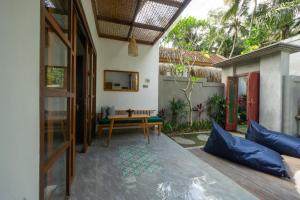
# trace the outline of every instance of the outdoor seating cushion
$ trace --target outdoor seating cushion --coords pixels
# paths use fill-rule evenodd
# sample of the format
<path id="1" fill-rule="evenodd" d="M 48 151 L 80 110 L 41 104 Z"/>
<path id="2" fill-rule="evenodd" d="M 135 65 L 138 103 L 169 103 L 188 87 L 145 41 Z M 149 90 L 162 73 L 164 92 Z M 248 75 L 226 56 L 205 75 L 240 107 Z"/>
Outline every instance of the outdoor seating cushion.
<path id="1" fill-rule="evenodd" d="M 161 118 L 158 116 L 151 116 L 148 118 L 148 122 L 150 123 L 157 122 L 163 122 L 162 118 Z"/>
<path id="2" fill-rule="evenodd" d="M 281 156 L 276 152 L 268 148 L 256 143 L 233 135 L 227 132 L 218 125 L 217 123 L 213 122 L 213 126 L 212 132 L 204 148 L 204 151 L 215 155 L 232 161 L 266 173 L 281 177 L 287 177 L 288 175 Z"/>
<path id="3" fill-rule="evenodd" d="M 117 123 L 121 124 L 124 123 L 122 124 L 129 123 L 142 123 L 142 120 L 130 119 L 128 120 L 119 120 L 115 121 L 116 125 Z M 163 121 L 160 117 L 156 116 L 151 116 L 148 118 L 148 122 L 151 123 L 157 122 L 161 122 Z M 107 118 L 102 118 L 104 119 L 100 119 L 98 122 L 99 124 L 106 125 L 110 123 L 110 120 Z"/>
<path id="4" fill-rule="evenodd" d="M 300 139 L 283 133 L 279 132 L 272 131 L 267 129 L 256 122 L 255 121 L 251 121 L 249 127 L 247 131 L 246 138 L 260 144 L 265 146 L 278 152 L 278 153 L 294 157 L 300 158 Z"/>

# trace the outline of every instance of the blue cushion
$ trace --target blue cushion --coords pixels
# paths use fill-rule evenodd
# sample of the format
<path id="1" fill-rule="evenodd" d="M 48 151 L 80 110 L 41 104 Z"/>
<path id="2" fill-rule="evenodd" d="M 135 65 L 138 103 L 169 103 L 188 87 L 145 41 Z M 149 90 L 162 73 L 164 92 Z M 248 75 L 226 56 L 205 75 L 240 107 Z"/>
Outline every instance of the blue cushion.
<path id="1" fill-rule="evenodd" d="M 101 106 L 101 109 L 102 119 L 104 119 L 108 117 L 108 114 L 107 109 L 108 111 L 108 106 Z"/>
<path id="2" fill-rule="evenodd" d="M 268 148 L 251 141 L 232 135 L 224 130 L 217 124 L 213 121 L 213 126 L 212 132 L 204 148 L 205 151 L 220 157 L 228 159 L 232 161 L 252 168 L 260 171 L 281 177 L 288 176 L 287 171 L 283 163 L 282 158 L 278 153 Z"/>
<path id="3" fill-rule="evenodd" d="M 250 125 L 247 132 L 246 137 L 248 139 L 258 143 L 276 151 L 281 154 L 284 154 L 289 156 L 296 157 L 300 158 L 300 139 L 286 134 L 269 130 L 255 122 L 256 121 L 251 121 Z"/>

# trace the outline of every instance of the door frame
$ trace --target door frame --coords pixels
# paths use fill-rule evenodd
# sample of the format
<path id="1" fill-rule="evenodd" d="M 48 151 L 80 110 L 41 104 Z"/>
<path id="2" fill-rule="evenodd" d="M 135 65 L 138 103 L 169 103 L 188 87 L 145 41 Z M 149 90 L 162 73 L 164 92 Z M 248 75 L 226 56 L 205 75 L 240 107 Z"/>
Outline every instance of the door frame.
<path id="1" fill-rule="evenodd" d="M 70 196 L 70 187 L 75 175 L 75 138 L 76 130 L 75 132 L 76 114 L 76 89 L 76 22 L 76 16 L 80 17 L 83 23 L 84 28 L 88 38 L 90 48 L 93 49 L 95 60 L 97 59 L 97 54 L 96 50 L 82 5 L 81 0 L 69 0 L 69 19 L 68 23 L 69 27 L 69 34 L 67 38 L 63 33 L 60 27 L 52 15 L 47 10 L 44 6 L 44 0 L 40 0 L 40 78 L 40 98 L 39 102 L 40 112 L 40 155 L 39 178 L 39 198 L 40 200 L 44 199 L 44 192 L 45 182 L 44 177 L 47 172 L 64 153 L 66 153 L 66 196 Z M 46 79 L 45 74 L 46 70 L 45 69 L 44 58 L 46 21 L 49 24 L 56 34 L 66 46 L 68 50 L 68 65 L 67 72 L 69 76 L 67 82 L 67 91 L 58 91 L 53 90 L 51 91 L 45 87 L 45 83 Z M 45 115 L 44 111 L 45 105 L 45 97 L 51 96 L 60 96 L 68 98 L 67 128 L 68 136 L 68 141 L 53 153 L 46 162 L 44 158 L 45 140 Z"/>
<path id="2" fill-rule="evenodd" d="M 226 80 L 226 106 L 225 125 L 225 127 L 227 122 L 228 116 L 227 108 L 228 106 L 227 101 L 229 89 L 227 84 L 228 80 L 228 78 L 238 78 L 236 79 L 243 77 L 247 77 L 248 81 L 249 79 L 249 77 L 251 73 L 260 73 L 260 71 L 250 71 L 252 72 L 248 72 L 239 74 L 235 74 L 232 76 L 228 76 Z M 248 96 L 249 91 L 248 90 L 249 88 L 247 84 L 247 111 L 248 109 L 248 103 L 249 103 L 248 97 L 249 95 Z M 237 115 L 237 110 L 238 97 L 236 97 L 236 113 Z M 247 120 L 249 124 L 248 115 L 248 110 L 247 112 Z M 238 82 L 237 84 L 237 93 L 238 91 Z M 232 128 L 233 127 L 229 127 L 230 131 Z M 258 105 L 259 107 L 259 103 L 258 101 Z M 236 122 L 237 124 L 237 121 Z"/>
<path id="3" fill-rule="evenodd" d="M 247 121 L 249 126 L 251 120 L 255 120 L 255 121 L 259 122 L 259 113 L 260 95 L 260 71 L 253 71 L 248 73 L 248 77 L 247 94 Z M 255 91 L 257 92 L 256 97 L 256 101 L 253 102 L 253 99 L 249 99 L 251 98 L 253 94 L 251 96 L 250 93 L 250 86 L 249 81 L 250 83 L 250 76 L 253 75 L 258 76 L 256 80 L 257 80 L 256 85 L 257 83 L 258 89 Z M 253 107 L 255 107 L 256 113 L 257 114 L 253 114 L 249 109 L 250 107 L 252 111 Z"/>

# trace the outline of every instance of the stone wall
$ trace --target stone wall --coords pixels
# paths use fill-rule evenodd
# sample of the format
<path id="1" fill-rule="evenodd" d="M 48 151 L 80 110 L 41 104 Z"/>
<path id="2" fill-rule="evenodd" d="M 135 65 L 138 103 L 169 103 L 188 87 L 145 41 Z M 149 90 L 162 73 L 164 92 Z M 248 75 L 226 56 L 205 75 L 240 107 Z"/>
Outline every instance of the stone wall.
<path id="1" fill-rule="evenodd" d="M 187 78 L 176 78 L 176 81 L 174 81 L 174 78 L 169 76 L 160 76 L 159 81 L 159 110 L 163 108 L 169 110 L 169 103 L 173 98 L 174 96 L 177 100 L 179 98 L 185 100 L 185 99 L 184 95 L 182 91 L 180 91 L 181 88 L 185 88 L 187 84 Z M 224 84 L 221 83 L 207 82 L 206 79 L 200 79 L 200 80 L 196 82 L 194 88 L 192 96 L 192 100 L 193 106 L 197 106 L 196 105 L 201 103 L 206 106 L 206 101 L 207 101 L 209 97 L 213 96 L 215 94 L 222 96 L 224 95 Z M 207 118 L 207 115 L 205 111 L 201 116 L 201 120 Z M 194 112 L 193 116 L 195 120 L 199 119 L 197 112 Z M 167 119 L 170 119 L 170 112 L 167 112 Z"/>
<path id="2" fill-rule="evenodd" d="M 283 81 L 284 85 L 283 104 L 283 131 L 290 134 L 295 135 L 299 135 L 299 131 L 297 125 L 297 121 L 295 117 L 300 114 L 300 76 L 284 76 Z"/>

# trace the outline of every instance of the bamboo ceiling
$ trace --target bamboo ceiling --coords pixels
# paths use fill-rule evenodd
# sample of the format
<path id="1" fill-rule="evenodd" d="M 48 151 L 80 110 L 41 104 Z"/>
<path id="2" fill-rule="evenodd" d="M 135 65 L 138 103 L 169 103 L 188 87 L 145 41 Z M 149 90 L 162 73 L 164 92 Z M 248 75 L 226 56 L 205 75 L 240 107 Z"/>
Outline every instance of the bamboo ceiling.
<path id="1" fill-rule="evenodd" d="M 176 19 L 188 4 L 192 0 L 92 0 L 93 6 L 93 11 L 95 16 L 97 29 L 99 37 L 127 41 L 133 36 L 138 43 L 153 45 L 164 33 Z"/>

